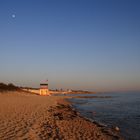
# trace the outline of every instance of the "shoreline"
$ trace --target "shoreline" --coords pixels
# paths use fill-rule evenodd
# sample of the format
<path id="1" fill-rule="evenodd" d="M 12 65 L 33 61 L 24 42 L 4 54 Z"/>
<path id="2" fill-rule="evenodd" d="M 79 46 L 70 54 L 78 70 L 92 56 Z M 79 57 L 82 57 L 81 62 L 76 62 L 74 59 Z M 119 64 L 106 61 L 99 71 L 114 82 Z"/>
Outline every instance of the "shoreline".
<path id="1" fill-rule="evenodd" d="M 105 128 L 94 122 L 92 122 L 85 118 L 80 115 L 72 106 L 71 102 L 66 99 L 70 98 L 71 97 L 49 96 L 40 96 L 24 93 L 17 92 L 13 93 L 6 94 L 0 94 L 0 112 L 1 110 L 0 117 L 0 139 L 3 140 L 7 139 L 12 140 L 20 139 L 21 140 L 27 139 L 34 140 L 71 140 L 87 140 L 85 139 L 92 140 L 122 140 L 122 139 L 118 134 L 114 133 L 113 133 Z"/>
<path id="2" fill-rule="evenodd" d="M 108 128 L 108 127 L 99 123 L 94 120 L 92 120 L 88 118 L 82 116 L 72 105 L 71 101 L 68 101 L 69 96 L 68 98 L 65 98 L 58 101 L 57 110 L 59 116 L 60 114 L 60 118 L 58 119 L 62 120 L 63 116 L 65 119 L 67 116 L 66 114 L 66 116 L 60 113 L 63 112 L 64 114 L 64 112 L 69 114 L 70 115 L 69 117 L 70 121 L 73 121 L 73 116 L 75 120 L 79 120 L 80 123 L 85 123 L 87 126 L 85 128 L 89 128 L 88 132 L 89 131 L 90 131 L 89 133 L 93 134 L 93 130 L 95 131 L 91 138 L 89 139 L 100 140 L 98 139 L 109 140 L 124 140 L 120 134 L 120 132 L 115 130 L 115 129 Z M 90 129 L 93 128 L 95 129 Z M 86 130 L 88 129 L 84 129 Z"/>

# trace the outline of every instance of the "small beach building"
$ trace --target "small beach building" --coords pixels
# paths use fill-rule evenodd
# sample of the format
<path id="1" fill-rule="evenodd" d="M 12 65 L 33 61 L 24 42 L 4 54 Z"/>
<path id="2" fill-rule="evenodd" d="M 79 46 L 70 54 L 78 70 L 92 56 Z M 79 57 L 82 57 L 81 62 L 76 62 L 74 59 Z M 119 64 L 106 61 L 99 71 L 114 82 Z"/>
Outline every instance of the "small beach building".
<path id="1" fill-rule="evenodd" d="M 41 83 L 40 86 L 40 95 L 50 95 L 48 87 L 48 84 L 46 83 Z"/>

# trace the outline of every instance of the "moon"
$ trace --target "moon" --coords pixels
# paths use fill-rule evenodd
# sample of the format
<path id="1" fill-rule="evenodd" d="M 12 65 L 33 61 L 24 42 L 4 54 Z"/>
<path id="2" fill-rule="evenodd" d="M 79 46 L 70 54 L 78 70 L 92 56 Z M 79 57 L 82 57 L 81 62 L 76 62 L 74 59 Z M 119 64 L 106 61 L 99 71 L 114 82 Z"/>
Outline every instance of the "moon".
<path id="1" fill-rule="evenodd" d="M 17 16 L 14 14 L 12 14 L 12 18 L 15 18 Z"/>

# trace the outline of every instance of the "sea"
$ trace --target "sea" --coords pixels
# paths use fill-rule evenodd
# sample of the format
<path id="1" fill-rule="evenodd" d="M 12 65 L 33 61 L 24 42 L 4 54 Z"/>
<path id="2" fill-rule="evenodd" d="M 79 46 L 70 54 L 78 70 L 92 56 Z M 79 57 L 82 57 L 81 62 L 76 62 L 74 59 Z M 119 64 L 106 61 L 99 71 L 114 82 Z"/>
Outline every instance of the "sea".
<path id="1" fill-rule="evenodd" d="M 82 116 L 95 121 L 106 126 L 107 127 L 113 128 L 117 126 L 118 127 L 119 127 L 121 135 L 127 140 L 140 140 L 140 92 L 113 92 L 111 93 L 106 93 L 86 94 L 80 94 L 70 95 L 72 96 L 76 96 L 76 98 L 71 98 L 70 101 L 71 101 L 74 108 L 79 111 Z"/>

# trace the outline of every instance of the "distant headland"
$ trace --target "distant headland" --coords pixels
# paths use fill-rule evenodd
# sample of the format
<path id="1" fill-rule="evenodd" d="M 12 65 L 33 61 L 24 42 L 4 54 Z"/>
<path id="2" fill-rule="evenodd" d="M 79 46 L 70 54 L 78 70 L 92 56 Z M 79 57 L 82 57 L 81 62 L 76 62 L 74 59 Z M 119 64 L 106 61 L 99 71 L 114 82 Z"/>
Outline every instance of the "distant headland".
<path id="1" fill-rule="evenodd" d="M 78 90 L 66 89 L 68 90 L 59 89 L 53 90 L 48 88 L 48 83 L 44 83 L 40 84 L 40 87 L 39 88 L 27 87 L 19 87 L 11 83 L 7 84 L 3 83 L 0 83 L 0 90 L 1 92 L 8 91 L 16 91 L 21 90 L 27 92 L 29 92 L 35 94 L 44 95 L 59 94 L 93 94 L 97 92 L 92 91 L 82 90 Z"/>

